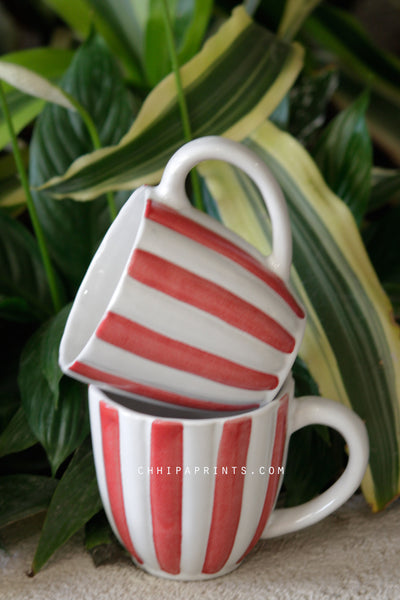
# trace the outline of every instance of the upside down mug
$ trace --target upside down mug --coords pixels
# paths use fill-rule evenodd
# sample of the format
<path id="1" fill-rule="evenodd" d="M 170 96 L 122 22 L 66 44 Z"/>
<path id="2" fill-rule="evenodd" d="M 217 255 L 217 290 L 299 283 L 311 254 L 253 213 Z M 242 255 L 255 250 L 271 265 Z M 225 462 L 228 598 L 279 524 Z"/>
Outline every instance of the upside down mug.
<path id="1" fill-rule="evenodd" d="M 286 204 L 280 188 L 268 169 L 252 151 L 225 138 L 208 137 L 195 140 L 180 148 L 167 164 L 160 184 L 155 187 L 143 186 L 133 193 L 108 231 L 91 264 L 77 294 L 65 328 L 60 347 L 60 366 L 65 373 L 103 388 L 157 402 L 216 410 L 242 410 L 273 399 L 288 374 L 296 357 L 305 327 L 305 312 L 290 289 L 289 277 L 292 255 L 292 241 Z M 185 177 L 192 167 L 206 158 L 225 160 L 243 169 L 259 187 L 270 215 L 273 235 L 273 252 L 266 257 L 240 237 L 209 216 L 191 206 L 184 192 Z"/>
<path id="2" fill-rule="evenodd" d="M 115 534 L 131 555 L 134 562 L 151 574 L 182 580 L 207 579 L 228 573 L 238 566 L 259 540 L 295 531 L 315 523 L 335 510 L 351 496 L 361 482 L 368 461 L 368 440 L 364 423 L 351 410 L 335 402 L 317 397 L 294 398 L 294 382 L 290 375 L 275 400 L 256 409 L 238 413 L 219 413 L 164 406 L 161 410 L 146 403 L 137 403 L 135 410 L 121 404 L 121 396 L 109 394 L 93 386 L 88 387 L 92 440 L 98 484 L 105 511 Z M 337 429 L 347 442 L 349 454 L 348 463 L 341 477 L 328 489 L 312 500 L 293 508 L 274 509 L 283 477 L 290 434 L 298 429 L 317 422 Z"/>

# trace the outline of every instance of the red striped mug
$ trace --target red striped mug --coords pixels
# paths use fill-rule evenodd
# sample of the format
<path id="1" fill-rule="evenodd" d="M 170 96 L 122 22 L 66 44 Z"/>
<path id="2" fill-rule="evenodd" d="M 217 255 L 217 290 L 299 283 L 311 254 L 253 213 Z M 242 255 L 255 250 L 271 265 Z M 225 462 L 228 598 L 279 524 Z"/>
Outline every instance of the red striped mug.
<path id="1" fill-rule="evenodd" d="M 228 410 L 254 407 L 273 398 L 292 367 L 305 329 L 305 313 L 288 284 L 292 253 L 291 235 L 286 204 L 280 188 L 267 168 L 253 152 L 241 145 L 224 138 L 207 137 L 185 144 L 168 162 L 160 184 L 156 187 L 142 186 L 130 197 L 106 235 L 87 272 L 73 305 L 60 346 L 60 364 L 63 371 L 77 378 L 104 388 L 146 398 L 151 401 L 218 410 Z M 192 207 L 186 197 L 184 187 L 186 175 L 194 165 L 206 159 L 225 160 L 243 169 L 259 187 L 270 215 L 273 235 L 273 249 L 268 258 L 214 219 Z"/>
<path id="2" fill-rule="evenodd" d="M 183 580 L 206 579 L 225 574 L 236 568 L 259 540 L 294 531 L 315 523 L 335 510 L 352 495 L 360 483 L 368 461 L 368 441 L 365 427 L 360 418 L 347 408 L 335 402 L 316 397 L 293 398 L 293 381 L 290 376 L 276 399 L 254 410 L 204 419 L 205 411 L 175 407 L 154 408 L 137 400 L 136 411 L 122 405 L 120 396 L 107 394 L 94 386 L 89 387 L 89 402 L 93 448 L 99 489 L 107 516 L 116 535 L 129 552 L 136 564 L 152 574 Z M 288 509 L 274 509 L 282 481 L 290 435 L 298 429 L 316 422 L 335 428 L 342 434 L 348 444 L 349 458 L 345 471 L 329 489 L 307 503 Z"/>

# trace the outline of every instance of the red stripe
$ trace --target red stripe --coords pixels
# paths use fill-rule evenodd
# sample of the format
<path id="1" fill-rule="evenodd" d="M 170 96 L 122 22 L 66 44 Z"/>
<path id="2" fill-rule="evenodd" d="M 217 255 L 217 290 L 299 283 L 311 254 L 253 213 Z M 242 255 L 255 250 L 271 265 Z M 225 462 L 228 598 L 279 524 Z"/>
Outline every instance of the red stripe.
<path id="1" fill-rule="evenodd" d="M 132 394 L 168 403 L 197 409 L 216 410 L 227 410 L 231 411 L 238 410 L 246 410 L 259 407 L 259 403 L 245 404 L 228 404 L 198 400 L 164 390 L 142 384 L 99 370 L 77 360 L 70 368 L 70 370 L 83 376 L 99 384 L 104 383 Z"/>
<path id="2" fill-rule="evenodd" d="M 264 266 L 254 257 L 222 236 L 210 230 L 189 218 L 169 207 L 154 201 L 148 200 L 145 213 L 145 217 L 179 233 L 221 254 L 240 265 L 260 279 L 275 291 L 288 305 L 299 318 L 304 318 L 305 315 L 303 310 L 292 295 L 282 280 L 276 275 Z"/>
<path id="3" fill-rule="evenodd" d="M 226 385 L 249 390 L 270 390 L 276 388 L 279 382 L 278 378 L 273 375 L 253 370 L 218 356 L 198 349 L 158 333 L 154 331 L 113 312 L 108 312 L 96 331 L 96 336 L 104 341 L 148 360 L 203 377 Z"/>
<path id="4" fill-rule="evenodd" d="M 257 338 L 282 352 L 289 353 L 293 351 L 295 344 L 295 340 L 280 324 L 253 305 L 220 286 L 162 258 L 140 249 L 135 249 L 128 271 L 130 276 L 144 284 L 186 303 L 212 314 L 239 329 Z"/>
<path id="5" fill-rule="evenodd" d="M 261 517 L 255 533 L 251 542 L 244 554 L 237 562 L 241 562 L 246 555 L 251 551 L 259 539 L 264 529 L 273 507 L 277 496 L 280 478 L 280 474 L 279 467 L 283 467 L 283 459 L 285 446 L 287 423 L 288 396 L 287 394 L 281 398 L 277 416 L 277 421 L 276 425 L 274 443 L 270 467 L 274 467 L 274 473 L 269 476 L 267 490 Z"/>
<path id="6" fill-rule="evenodd" d="M 244 475 L 241 467 L 245 467 L 251 431 L 251 419 L 246 418 L 241 420 L 228 421 L 224 425 L 218 453 L 217 468 L 217 473 L 215 481 L 214 502 L 210 531 L 205 559 L 202 572 L 211 574 L 221 570 L 230 556 L 235 539 L 241 512 L 244 481 Z M 222 473 L 222 467 L 227 467 L 227 474 Z M 235 473 L 233 467 L 237 467 Z"/>
<path id="7" fill-rule="evenodd" d="M 133 545 L 129 532 L 127 523 L 124 503 L 121 472 L 120 451 L 119 420 L 118 411 L 103 402 L 100 402 L 100 415 L 102 435 L 102 442 L 106 482 L 111 510 L 115 524 L 124 545 L 129 552 L 139 563 L 143 562 L 137 553 Z"/>
<path id="8" fill-rule="evenodd" d="M 153 473 L 150 477 L 150 495 L 153 531 L 153 538 L 156 555 L 161 569 L 170 574 L 179 574 L 180 568 L 182 529 L 182 498 L 183 476 L 182 470 L 183 464 L 183 424 L 156 420 L 152 423 L 151 438 L 151 467 L 153 467 Z M 170 474 L 166 471 L 170 467 Z M 157 468 L 162 470 L 157 473 Z"/>

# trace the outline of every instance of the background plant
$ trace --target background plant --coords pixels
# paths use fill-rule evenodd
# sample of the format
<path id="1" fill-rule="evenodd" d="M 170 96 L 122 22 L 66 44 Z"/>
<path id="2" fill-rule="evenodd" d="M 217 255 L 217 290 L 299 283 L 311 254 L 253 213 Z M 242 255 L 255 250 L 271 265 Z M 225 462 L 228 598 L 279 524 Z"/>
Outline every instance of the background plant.
<path id="1" fill-rule="evenodd" d="M 36 573 L 58 547 L 83 526 L 88 549 L 113 542 L 98 497 L 89 434 L 85 386 L 63 376 L 57 364 L 58 347 L 69 308 L 88 265 L 113 216 L 135 186 L 157 182 L 169 157 L 187 138 L 210 134 L 226 135 L 252 147 L 273 170 L 288 199 L 294 239 L 292 282 L 308 310 L 308 327 L 295 372 L 298 393 L 321 393 L 353 407 L 366 421 L 371 443 L 371 461 L 361 489 L 374 510 L 380 510 L 399 494 L 400 392 L 400 335 L 394 318 L 399 316 L 400 278 L 399 244 L 400 148 L 399 142 L 400 66 L 397 58 L 378 48 L 350 15 L 326 2 L 305 0 L 236 2 L 203 0 L 180 1 L 49 0 L 27 4 L 47 34 L 64 41 L 62 49 L 49 42 L 38 48 L 5 53 L 0 60 L 3 106 L 0 124 L 0 313 L 2 368 L 0 383 L 0 521 L 0 527 L 35 513 L 47 510 L 32 568 Z M 256 190 L 242 173 L 222 163 L 204 163 L 192 181 L 193 202 L 248 239 L 264 252 L 269 252 L 270 232 L 268 218 Z M 342 440 L 325 428 L 309 428 L 293 436 L 281 502 L 298 504 L 321 491 L 343 468 L 346 459 Z"/>

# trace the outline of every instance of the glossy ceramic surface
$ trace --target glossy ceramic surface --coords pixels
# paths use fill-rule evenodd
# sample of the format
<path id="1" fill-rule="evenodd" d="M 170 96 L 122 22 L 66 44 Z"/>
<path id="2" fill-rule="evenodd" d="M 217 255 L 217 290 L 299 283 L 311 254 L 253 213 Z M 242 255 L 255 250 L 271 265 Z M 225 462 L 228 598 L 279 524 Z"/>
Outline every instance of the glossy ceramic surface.
<path id="1" fill-rule="evenodd" d="M 239 410 L 260 405 L 273 399 L 291 369 L 304 332 L 305 312 L 288 284 L 292 253 L 291 236 L 286 204 L 280 189 L 266 166 L 247 148 L 224 138 L 209 137 L 196 140 L 182 147 L 167 164 L 159 187 L 140 187 L 126 203 L 105 237 L 88 270 L 73 305 L 60 346 L 60 364 L 63 371 L 79 379 L 120 393 L 178 405 L 219 410 Z M 273 236 L 273 251 L 267 258 L 215 220 L 192 207 L 185 195 L 184 184 L 187 173 L 197 163 L 210 158 L 225 160 L 243 169 L 259 187 L 271 217 Z"/>
<path id="2" fill-rule="evenodd" d="M 89 388 L 91 430 L 98 483 L 104 507 L 112 528 L 137 565 L 156 575 L 184 580 L 205 579 L 225 574 L 237 567 L 260 539 L 294 531 L 315 523 L 336 509 L 351 496 L 361 481 L 368 459 L 368 445 L 365 427 L 361 420 L 347 408 L 323 398 L 309 397 L 298 399 L 293 398 L 293 381 L 290 376 L 275 400 L 255 410 L 224 417 L 205 418 L 202 411 L 165 408 L 165 415 L 159 410 L 147 415 L 147 403 L 134 403 L 136 411 L 120 404 L 118 395 L 112 396 L 93 386 Z M 339 480 L 330 488 L 312 501 L 294 508 L 273 510 L 282 482 L 290 434 L 297 429 L 313 423 L 325 424 L 338 430 L 347 441 L 349 452 L 348 465 Z"/>

